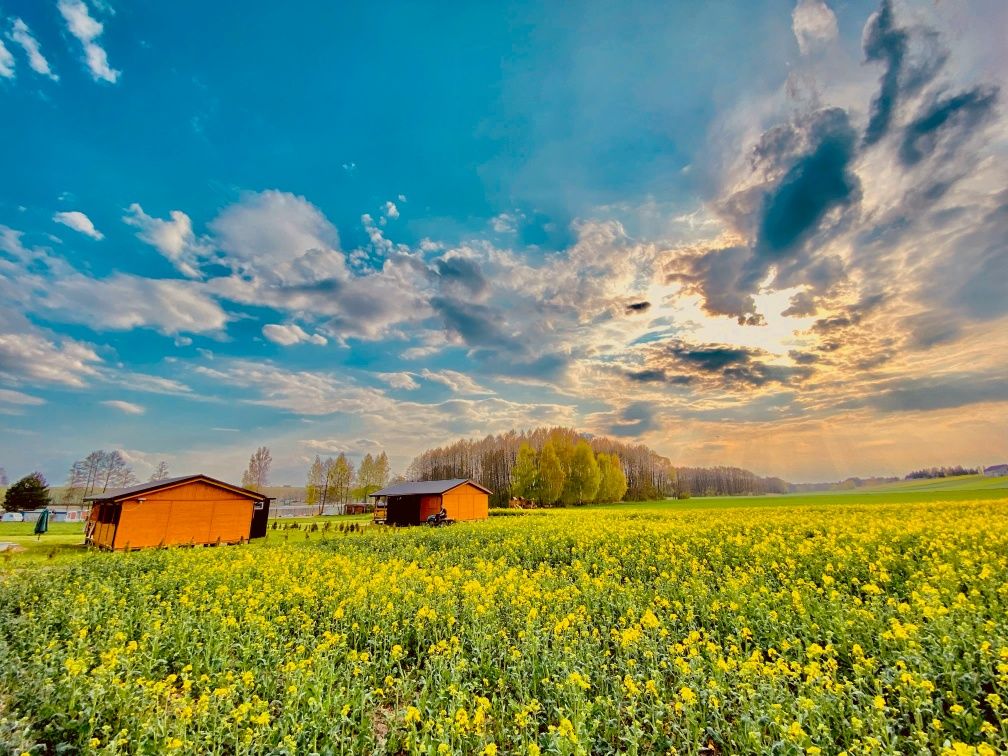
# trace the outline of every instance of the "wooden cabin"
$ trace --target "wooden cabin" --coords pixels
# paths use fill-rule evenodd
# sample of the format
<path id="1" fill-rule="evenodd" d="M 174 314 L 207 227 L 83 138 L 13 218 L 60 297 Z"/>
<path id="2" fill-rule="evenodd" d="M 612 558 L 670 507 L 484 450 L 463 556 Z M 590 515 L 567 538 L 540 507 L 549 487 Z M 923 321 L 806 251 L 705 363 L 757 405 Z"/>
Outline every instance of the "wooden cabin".
<path id="1" fill-rule="evenodd" d="M 468 479 L 452 479 L 432 481 L 410 482 L 392 485 L 370 494 L 376 503 L 376 517 L 384 509 L 384 523 L 396 525 L 424 524 L 428 516 L 436 514 L 444 507 L 448 518 L 457 521 L 488 519 L 490 490 Z"/>
<path id="2" fill-rule="evenodd" d="M 85 527 L 86 544 L 109 550 L 128 550 L 149 547 L 180 545 L 232 544 L 266 536 L 270 499 L 260 493 L 229 484 L 204 475 L 191 475 L 146 483 L 131 487 L 111 490 L 85 497 L 92 505 Z"/>

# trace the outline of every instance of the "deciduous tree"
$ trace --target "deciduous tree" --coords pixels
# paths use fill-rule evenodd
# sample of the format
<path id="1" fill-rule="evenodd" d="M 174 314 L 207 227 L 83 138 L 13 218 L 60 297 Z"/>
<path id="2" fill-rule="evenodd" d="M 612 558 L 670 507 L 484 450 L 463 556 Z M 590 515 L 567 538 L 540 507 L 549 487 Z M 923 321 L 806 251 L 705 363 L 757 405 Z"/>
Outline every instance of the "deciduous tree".
<path id="1" fill-rule="evenodd" d="M 50 504 L 49 486 L 41 472 L 35 472 L 26 476 L 7 488 L 4 499 L 4 509 L 8 511 L 25 511 L 39 509 Z"/>

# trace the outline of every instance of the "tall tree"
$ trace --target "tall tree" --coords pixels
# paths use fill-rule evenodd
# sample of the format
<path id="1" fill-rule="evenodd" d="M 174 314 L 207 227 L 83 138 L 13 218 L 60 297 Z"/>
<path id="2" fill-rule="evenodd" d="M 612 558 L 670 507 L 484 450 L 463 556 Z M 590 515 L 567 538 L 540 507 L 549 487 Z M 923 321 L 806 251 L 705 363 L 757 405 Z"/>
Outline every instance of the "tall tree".
<path id="1" fill-rule="evenodd" d="M 541 503 L 549 505 L 558 501 L 564 489 L 566 475 L 552 440 L 545 443 L 540 454 L 538 469 L 538 492 Z"/>
<path id="2" fill-rule="evenodd" d="M 268 484 L 268 476 L 272 461 L 271 453 L 267 447 L 261 446 L 250 457 L 249 464 L 242 476 L 242 487 L 261 492 Z"/>
<path id="3" fill-rule="evenodd" d="M 583 438 L 575 445 L 570 453 L 567 478 L 562 496 L 564 504 L 581 504 L 593 501 L 596 497 L 600 483 L 600 470 L 593 451 L 587 442 Z"/>
<path id="4" fill-rule="evenodd" d="M 34 472 L 17 481 L 6 490 L 4 500 L 4 509 L 8 511 L 25 511 L 39 509 L 50 504 L 49 486 L 41 472 Z"/>
<path id="5" fill-rule="evenodd" d="M 386 452 L 383 450 L 374 461 L 373 484 L 379 489 L 385 487 L 390 476 L 390 464 Z"/>
<path id="6" fill-rule="evenodd" d="M 169 476 L 168 466 L 166 460 L 161 460 L 150 478 L 150 482 L 154 482 L 164 480 L 166 480 Z"/>
<path id="7" fill-rule="evenodd" d="M 311 506 L 318 504 L 321 498 L 321 488 L 323 484 L 323 479 L 324 473 L 322 460 L 319 455 L 316 455 L 312 464 L 309 469 L 308 473 L 306 489 L 306 503 Z"/>
<path id="8" fill-rule="evenodd" d="M 532 500 L 537 497 L 537 485 L 539 472 L 536 451 L 527 443 L 523 443 L 518 450 L 517 457 L 511 472 L 511 484 L 510 488 L 512 495 L 519 498 Z"/>
<path id="9" fill-rule="evenodd" d="M 603 453 L 598 453 L 597 458 L 600 474 L 600 482 L 598 494 L 595 500 L 605 502 L 614 502 L 621 501 L 627 490 L 627 480 L 617 456 Z"/>

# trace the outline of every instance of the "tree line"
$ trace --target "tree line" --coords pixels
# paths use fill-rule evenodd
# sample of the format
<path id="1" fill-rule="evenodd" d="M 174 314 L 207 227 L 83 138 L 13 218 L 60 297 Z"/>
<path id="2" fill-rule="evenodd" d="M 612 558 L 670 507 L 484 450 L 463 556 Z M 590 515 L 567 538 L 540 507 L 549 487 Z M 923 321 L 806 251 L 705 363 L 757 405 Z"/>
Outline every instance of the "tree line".
<path id="1" fill-rule="evenodd" d="M 596 464 L 600 453 L 609 460 L 604 465 L 618 467 L 625 478 L 626 489 L 620 498 L 627 500 L 651 500 L 674 495 L 676 478 L 675 471 L 669 460 L 642 444 L 630 444 L 599 436 L 586 436 L 571 428 L 543 427 L 529 430 L 508 432 L 479 439 L 462 439 L 447 445 L 426 450 L 414 458 L 407 470 L 406 477 L 411 480 L 432 480 L 462 478 L 472 479 L 491 491 L 491 506 L 505 506 L 511 497 L 514 471 L 521 447 L 526 446 L 536 455 L 536 468 L 545 465 L 545 473 L 536 472 L 543 485 L 560 486 L 560 493 L 553 497 L 551 487 L 526 498 L 553 503 L 571 497 L 574 483 L 567 480 L 568 470 L 563 466 L 573 461 L 573 452 L 582 441 L 592 453 Z M 596 500 L 598 491 L 591 497 L 586 497 L 594 478 L 586 453 L 581 450 L 576 477 L 581 475 L 580 466 L 582 458 L 589 469 L 589 477 L 586 484 L 579 483 L 582 501 Z M 556 484 L 556 478 L 562 477 L 556 470 L 552 458 L 555 453 L 564 483 Z M 529 452 L 525 452 L 523 464 L 529 465 Z M 548 443 L 552 446 L 543 459 L 543 451 Z"/>
<path id="2" fill-rule="evenodd" d="M 790 484 L 780 478 L 759 476 L 749 470 L 730 466 L 716 466 L 712 467 L 676 467 L 677 480 L 675 494 L 679 499 L 694 496 L 754 495 L 789 493 Z"/>
<path id="3" fill-rule="evenodd" d="M 515 463 L 512 469 L 510 493 L 516 498 L 548 506 L 556 504 L 571 505 L 595 502 L 616 502 L 622 500 L 628 489 L 627 479 L 618 457 L 601 452 L 597 454 L 583 437 L 573 444 L 562 434 L 548 440 L 538 452 L 527 441 L 519 447 Z"/>
<path id="4" fill-rule="evenodd" d="M 953 466 L 945 466 L 925 468 L 913 471 L 905 476 L 905 480 L 924 479 L 934 479 L 979 474 L 983 471 L 979 468 L 968 468 L 961 465 L 955 465 Z"/>

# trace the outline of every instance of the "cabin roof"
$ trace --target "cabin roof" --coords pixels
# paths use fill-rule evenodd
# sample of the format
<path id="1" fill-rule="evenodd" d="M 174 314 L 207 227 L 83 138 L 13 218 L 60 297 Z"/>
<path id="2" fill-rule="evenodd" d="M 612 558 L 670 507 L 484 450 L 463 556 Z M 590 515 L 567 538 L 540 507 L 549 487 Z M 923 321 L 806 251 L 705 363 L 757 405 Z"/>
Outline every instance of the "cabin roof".
<path id="1" fill-rule="evenodd" d="M 123 488 L 109 489 L 103 492 L 84 497 L 85 501 L 99 502 L 116 501 L 132 497 L 138 494 L 155 492 L 164 489 L 178 486 L 190 482 L 201 481 L 217 487 L 224 488 L 256 500 L 266 500 L 271 498 L 257 492 L 227 483 L 202 474 L 195 474 L 153 481 Z"/>
<path id="2" fill-rule="evenodd" d="M 469 479 L 450 479 L 448 480 L 422 481 L 408 482 L 392 485 L 370 494 L 371 497 L 388 496 L 433 495 L 443 494 L 466 483 L 470 484 L 484 492 L 490 494 L 490 490 Z"/>

